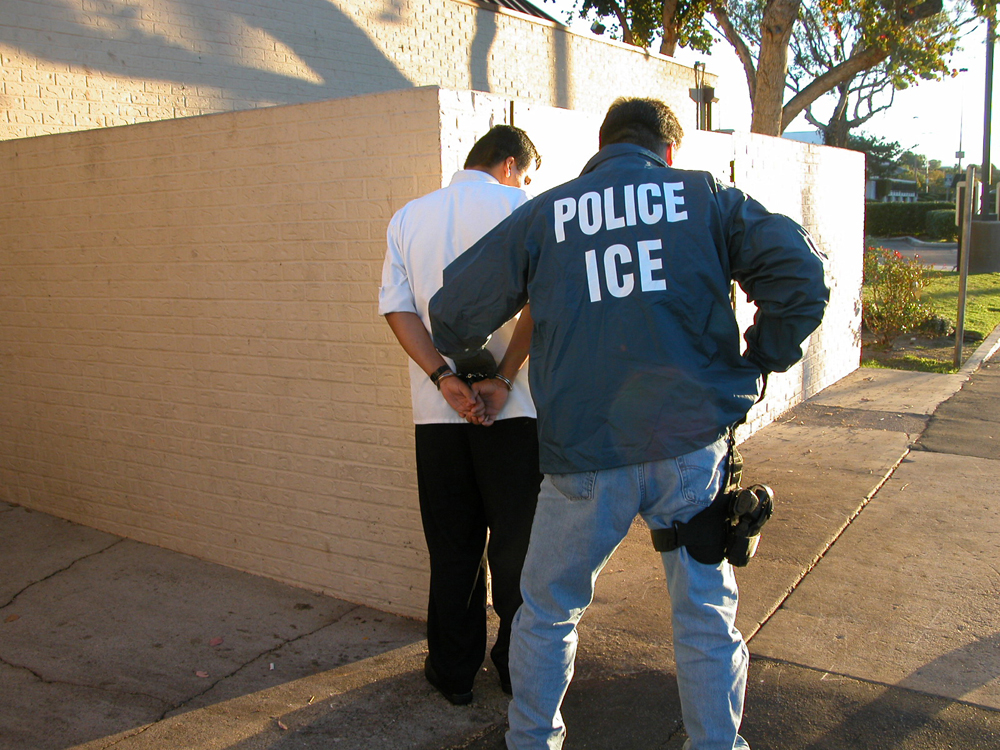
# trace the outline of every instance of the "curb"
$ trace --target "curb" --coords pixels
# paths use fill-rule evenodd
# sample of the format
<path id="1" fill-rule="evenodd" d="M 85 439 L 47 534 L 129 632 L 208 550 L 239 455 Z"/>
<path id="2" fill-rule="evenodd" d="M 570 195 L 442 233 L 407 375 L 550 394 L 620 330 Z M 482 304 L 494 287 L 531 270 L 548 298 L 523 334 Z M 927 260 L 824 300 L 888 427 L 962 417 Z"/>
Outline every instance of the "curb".
<path id="1" fill-rule="evenodd" d="M 934 248 L 944 250 L 957 250 L 958 243 L 954 241 L 934 241 L 932 242 L 920 240 L 911 236 L 903 236 L 899 237 L 866 237 L 866 244 L 873 242 L 879 242 L 888 240 L 893 241 L 903 241 L 913 247 Z"/>
<path id="2" fill-rule="evenodd" d="M 959 243 L 942 241 L 938 242 L 931 242 L 920 240 L 911 236 L 907 236 L 903 238 L 910 246 L 919 247 L 928 247 L 942 249 L 957 249 Z"/>
<path id="3" fill-rule="evenodd" d="M 1000 325 L 998 325 L 976 350 L 968 358 L 957 373 L 961 375 L 966 379 L 981 367 L 983 363 L 995 354 L 1000 347 Z"/>

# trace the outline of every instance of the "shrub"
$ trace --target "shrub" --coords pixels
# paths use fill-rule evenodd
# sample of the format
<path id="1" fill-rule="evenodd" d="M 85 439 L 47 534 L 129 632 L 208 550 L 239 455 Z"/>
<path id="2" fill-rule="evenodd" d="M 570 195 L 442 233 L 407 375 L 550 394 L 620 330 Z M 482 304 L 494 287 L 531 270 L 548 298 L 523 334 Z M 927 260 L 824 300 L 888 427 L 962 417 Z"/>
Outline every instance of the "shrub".
<path id="1" fill-rule="evenodd" d="M 926 232 L 932 239 L 941 240 L 954 240 L 957 236 L 957 227 L 955 224 L 955 210 L 953 209 L 933 210 L 927 213 L 925 219 L 925 226 Z"/>
<path id="2" fill-rule="evenodd" d="M 879 344 L 888 346 L 897 336 L 917 328 L 933 315 L 933 309 L 920 300 L 921 293 L 928 283 L 925 266 L 917 260 L 906 259 L 898 252 L 879 247 L 872 247 L 865 250 L 863 265 L 864 285 L 862 316 L 865 327 L 876 336 Z"/>
<path id="3" fill-rule="evenodd" d="M 904 236 L 915 236 L 925 233 L 925 216 L 929 211 L 949 209 L 954 212 L 954 204 L 945 202 L 923 202 L 921 203 L 866 203 L 865 218 L 865 233 L 869 236 L 883 237 Z"/>

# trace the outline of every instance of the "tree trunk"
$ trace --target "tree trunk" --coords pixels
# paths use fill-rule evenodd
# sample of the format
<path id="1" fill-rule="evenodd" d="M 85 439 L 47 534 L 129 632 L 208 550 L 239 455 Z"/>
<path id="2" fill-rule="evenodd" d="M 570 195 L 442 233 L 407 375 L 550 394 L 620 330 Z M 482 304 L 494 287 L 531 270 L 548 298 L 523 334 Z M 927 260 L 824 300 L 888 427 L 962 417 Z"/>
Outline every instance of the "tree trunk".
<path id="1" fill-rule="evenodd" d="M 673 57 L 676 51 L 678 36 L 676 24 L 676 16 L 678 0 L 663 0 L 661 17 L 663 33 L 659 53 L 665 56 Z"/>
<path id="2" fill-rule="evenodd" d="M 841 148 L 846 148 L 850 128 L 847 120 L 846 113 L 842 113 L 838 116 L 831 120 L 824 132 L 824 137 L 825 145 Z"/>
<path id="3" fill-rule="evenodd" d="M 814 80 L 787 103 L 781 116 L 781 132 L 808 106 L 825 93 L 856 75 L 877 65 L 889 57 L 889 51 L 875 48 L 865 48 L 853 51 L 850 57 Z M 942 11 L 943 5 L 941 0 L 927 0 L 902 12 L 905 25 L 909 26 L 921 20 L 932 17 Z"/>
<path id="4" fill-rule="evenodd" d="M 802 0 L 772 0 L 766 8 L 761 25 L 761 42 L 756 73 L 756 87 L 751 125 L 751 132 L 779 137 L 782 131 L 782 108 L 784 96 L 789 42 Z"/>
<path id="5" fill-rule="evenodd" d="M 848 121 L 847 108 L 849 96 L 849 81 L 839 86 L 839 97 L 838 102 L 828 124 L 823 128 L 825 145 L 841 148 L 846 148 L 851 125 Z"/>
<path id="6" fill-rule="evenodd" d="M 626 13 L 615 3 L 615 12 L 622 30 L 624 43 L 635 46 L 634 38 L 630 27 L 628 21 Z"/>

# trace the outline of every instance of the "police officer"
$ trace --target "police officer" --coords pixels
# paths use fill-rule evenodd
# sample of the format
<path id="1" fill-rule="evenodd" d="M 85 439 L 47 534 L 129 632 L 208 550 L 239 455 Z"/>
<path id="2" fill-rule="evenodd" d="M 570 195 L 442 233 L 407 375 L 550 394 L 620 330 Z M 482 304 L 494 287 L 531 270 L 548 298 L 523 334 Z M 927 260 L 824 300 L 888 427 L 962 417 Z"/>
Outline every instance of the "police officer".
<path id="1" fill-rule="evenodd" d="M 560 749 L 566 732 L 559 709 L 573 672 L 579 619 L 593 598 L 594 580 L 639 514 L 653 530 L 686 522 L 713 502 L 725 477 L 729 430 L 761 396 L 767 373 L 785 370 L 801 358 L 803 341 L 819 324 L 828 299 L 823 257 L 800 226 L 703 172 L 676 170 L 671 166 L 682 132 L 674 114 L 661 101 L 621 98 L 611 106 L 600 130 L 600 149 L 577 178 L 539 196 L 516 211 L 445 270 L 443 287 L 429 303 L 434 342 L 439 351 L 458 360 L 477 352 L 491 332 L 530 299 L 533 318 L 530 383 L 537 410 L 543 482 L 521 581 L 523 604 L 515 618 L 510 660 L 514 697 L 509 710 L 508 747 L 517 750 Z M 735 626 L 737 587 L 730 563 L 702 564 L 681 547 L 662 555 L 671 602 L 678 682 L 689 750 L 730 750 L 748 747 L 740 735 L 748 656 L 744 640 Z M 730 280 L 737 281 L 759 310 L 742 343 L 730 300 Z"/>

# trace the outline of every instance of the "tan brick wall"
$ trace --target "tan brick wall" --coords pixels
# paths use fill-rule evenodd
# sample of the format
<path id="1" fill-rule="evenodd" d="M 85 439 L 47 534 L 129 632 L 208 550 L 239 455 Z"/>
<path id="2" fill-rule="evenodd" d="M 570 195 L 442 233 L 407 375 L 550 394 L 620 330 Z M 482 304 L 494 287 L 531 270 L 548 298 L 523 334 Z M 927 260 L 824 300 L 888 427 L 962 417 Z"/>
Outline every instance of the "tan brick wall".
<path id="1" fill-rule="evenodd" d="M 387 220 L 406 201 L 446 183 L 467 145 L 493 122 L 511 117 L 533 135 L 545 160 L 535 185 L 542 189 L 578 172 L 595 149 L 599 116 L 508 101 L 503 97 L 429 88 L 0 143 L 0 385 L 0 498 L 99 528 L 391 611 L 422 617 L 426 598 L 426 556 L 418 513 L 405 356 L 375 311 Z M 752 428 L 856 368 L 863 211 L 863 156 L 762 137 L 689 133 L 678 166 L 706 168 L 726 178 L 735 159 L 737 183 L 775 209 L 804 221 L 830 257 L 834 302 L 802 365 L 771 381 L 768 400 L 755 411 Z"/>
<path id="2" fill-rule="evenodd" d="M 694 107 L 687 90 L 694 85 L 692 69 L 618 43 L 577 35 L 560 26 L 511 12 L 492 12 L 460 0 L 208 0 L 181 4 L 172 0 L 4 0 L 0 8 L 0 140 L 282 104 L 314 101 L 426 85 L 484 91 L 543 104 L 599 112 L 618 94 L 659 96 L 675 106 L 684 123 L 693 129 Z"/>
<path id="3" fill-rule="evenodd" d="M 417 506 L 405 357 L 375 310 L 387 219 L 406 201 L 440 185 L 438 91 L 416 89 L 388 94 L 0 143 L 0 269 L 0 497 L 108 531 L 394 611 L 420 616 L 425 604 L 426 561 Z"/>

